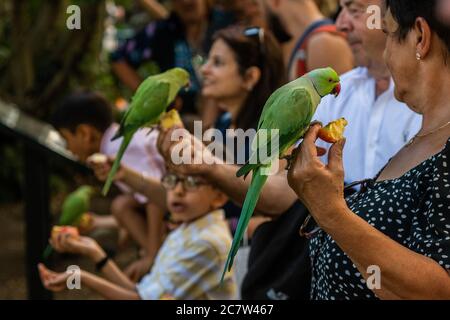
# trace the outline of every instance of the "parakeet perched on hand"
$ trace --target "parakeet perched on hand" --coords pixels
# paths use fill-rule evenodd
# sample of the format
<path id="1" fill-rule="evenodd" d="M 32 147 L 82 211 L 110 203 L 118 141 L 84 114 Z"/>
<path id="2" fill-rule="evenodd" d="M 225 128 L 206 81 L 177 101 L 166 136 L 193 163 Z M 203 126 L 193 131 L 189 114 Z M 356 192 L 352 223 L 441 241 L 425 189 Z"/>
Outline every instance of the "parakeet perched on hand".
<path id="1" fill-rule="evenodd" d="M 173 68 L 161 74 L 149 77 L 140 85 L 132 99 L 132 103 L 123 118 L 117 133 L 112 140 L 124 137 L 111 170 L 109 174 L 103 189 L 103 195 L 107 195 L 115 174 L 119 167 L 121 159 L 127 147 L 136 131 L 144 127 L 150 127 L 157 124 L 169 105 L 174 101 L 180 89 L 189 85 L 189 73 L 183 69 L 179 68 Z"/>
<path id="2" fill-rule="evenodd" d="M 89 186 L 81 186 L 75 191 L 67 196 L 62 206 L 62 212 L 59 219 L 58 226 L 73 226 L 78 224 L 84 213 L 88 212 L 90 204 L 90 199 L 94 193 L 94 189 Z M 44 259 L 48 258 L 52 251 L 52 248 L 49 244 L 44 252 Z"/>
<path id="3" fill-rule="evenodd" d="M 309 127 L 313 116 L 322 98 L 329 94 L 339 95 L 340 89 L 340 80 L 338 74 L 331 68 L 324 68 L 315 70 L 285 85 L 274 92 L 267 101 L 262 112 L 258 125 L 258 130 L 252 144 L 252 151 L 249 161 L 236 173 L 237 177 L 246 176 L 252 171 L 252 180 L 244 202 L 237 228 L 222 276 L 222 280 L 227 270 L 230 271 L 233 264 L 233 260 L 238 250 L 245 231 L 258 201 L 261 190 L 267 179 L 272 163 L 283 156 L 305 134 Z M 278 148 L 271 151 L 274 141 L 278 141 Z M 265 153 L 260 153 L 260 146 L 267 148 Z M 278 134 L 272 135 L 271 129 L 278 129 Z M 261 154 L 267 154 L 266 159 L 261 158 Z"/>

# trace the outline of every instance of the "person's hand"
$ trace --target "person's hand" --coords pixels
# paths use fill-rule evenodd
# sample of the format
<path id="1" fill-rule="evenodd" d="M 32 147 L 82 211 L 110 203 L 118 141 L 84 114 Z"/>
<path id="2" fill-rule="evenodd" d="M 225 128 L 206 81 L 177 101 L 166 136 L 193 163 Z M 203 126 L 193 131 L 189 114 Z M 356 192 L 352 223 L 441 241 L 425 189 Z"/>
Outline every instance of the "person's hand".
<path id="1" fill-rule="evenodd" d="M 46 289 L 54 292 L 58 292 L 62 291 L 67 288 L 67 280 L 70 274 L 64 272 L 62 273 L 57 273 L 52 271 L 48 269 L 42 264 L 38 264 L 38 269 L 42 284 Z"/>
<path id="2" fill-rule="evenodd" d="M 294 158 L 291 168 L 288 173 L 288 182 L 290 186 L 296 193 L 299 198 L 308 209 L 319 225 L 328 223 L 334 219 L 339 218 L 335 216 L 336 209 L 346 205 L 344 198 L 344 173 L 342 156 L 345 139 L 336 143 L 330 148 L 328 158 L 328 165 L 323 164 L 320 160 L 319 157 L 325 154 L 325 150 L 316 147 L 315 142 L 318 137 L 318 132 L 321 127 L 320 125 L 315 125 L 310 128 L 301 144 L 293 153 Z"/>
<path id="3" fill-rule="evenodd" d="M 141 278 L 149 272 L 153 264 L 153 259 L 149 257 L 144 257 L 132 263 L 125 269 L 125 273 L 129 278 L 130 280 L 134 282 L 138 282 Z"/>
<path id="4" fill-rule="evenodd" d="M 50 239 L 50 243 L 54 249 L 58 252 L 62 253 L 66 253 L 77 254 L 89 257 L 94 261 L 101 260 L 105 255 L 103 250 L 95 240 L 89 237 L 82 237 L 84 236 L 76 237 L 71 236 L 68 234 L 62 234 L 57 235 L 56 239 Z"/>
<path id="5" fill-rule="evenodd" d="M 104 182 L 106 181 L 115 159 L 114 157 L 105 157 L 105 161 L 95 161 L 95 158 L 91 157 L 90 156 L 87 160 L 87 165 L 93 170 L 95 175 L 98 180 Z M 122 165 L 120 165 L 113 179 L 114 181 L 121 180 L 124 178 L 124 170 Z"/>
<path id="6" fill-rule="evenodd" d="M 206 146 L 202 142 L 192 135 L 186 130 L 179 127 L 173 127 L 172 129 L 166 130 L 161 129 L 158 139 L 158 149 L 166 161 L 168 167 L 179 174 L 190 175 L 207 175 L 213 170 L 215 164 L 222 164 L 222 161 L 214 156 Z"/>

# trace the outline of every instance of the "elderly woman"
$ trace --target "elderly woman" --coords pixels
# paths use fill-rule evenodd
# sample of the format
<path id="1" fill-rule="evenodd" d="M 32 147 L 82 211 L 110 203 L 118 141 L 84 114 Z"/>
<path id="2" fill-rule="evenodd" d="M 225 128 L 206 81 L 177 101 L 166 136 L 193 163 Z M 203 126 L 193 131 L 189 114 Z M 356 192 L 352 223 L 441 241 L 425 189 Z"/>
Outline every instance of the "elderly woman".
<path id="1" fill-rule="evenodd" d="M 311 298 L 318 299 L 450 299 L 450 162 L 450 101 L 447 96 L 450 85 L 450 28 L 441 23 L 435 16 L 438 0 L 387 0 L 384 29 L 388 36 L 385 53 L 385 59 L 396 84 L 396 97 L 416 112 L 423 115 L 423 123 L 420 131 L 386 166 L 374 179 L 364 183 L 359 193 L 344 199 L 342 151 L 345 140 L 336 143 L 330 150 L 326 166 L 318 158 L 325 152 L 315 146 L 320 125 L 313 126 L 296 152 L 295 162 L 288 176 L 290 185 L 310 211 L 321 230 L 313 235 L 311 226 L 304 228 L 312 238 L 310 245 L 313 270 Z M 381 281 L 380 286 L 374 280 L 378 270 Z"/>

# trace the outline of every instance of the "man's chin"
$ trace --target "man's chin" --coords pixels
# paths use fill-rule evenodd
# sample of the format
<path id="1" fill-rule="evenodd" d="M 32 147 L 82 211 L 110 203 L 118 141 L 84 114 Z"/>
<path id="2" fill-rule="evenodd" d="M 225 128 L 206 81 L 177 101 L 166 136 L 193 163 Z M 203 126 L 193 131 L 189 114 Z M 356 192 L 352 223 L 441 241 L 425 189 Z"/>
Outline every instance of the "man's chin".
<path id="1" fill-rule="evenodd" d="M 370 61 L 365 54 L 364 55 L 362 49 L 361 51 L 355 52 L 353 52 L 355 61 L 355 65 L 358 67 L 369 67 L 369 61 Z"/>

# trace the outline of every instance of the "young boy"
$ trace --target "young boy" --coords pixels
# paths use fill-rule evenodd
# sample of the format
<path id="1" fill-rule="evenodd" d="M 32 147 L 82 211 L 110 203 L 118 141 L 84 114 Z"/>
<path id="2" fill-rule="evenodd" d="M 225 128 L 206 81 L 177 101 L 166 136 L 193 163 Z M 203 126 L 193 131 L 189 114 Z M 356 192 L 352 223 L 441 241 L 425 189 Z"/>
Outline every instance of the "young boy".
<path id="1" fill-rule="evenodd" d="M 53 117 L 53 124 L 67 142 L 67 148 L 84 163 L 90 156 L 96 153 L 102 153 L 108 156 L 115 156 L 121 144 L 121 139 L 111 141 L 119 126 L 113 122 L 113 115 L 111 106 L 101 95 L 92 92 L 82 91 L 73 94 L 65 98 L 55 111 Z M 148 271 L 165 236 L 162 222 L 164 214 L 164 210 L 151 203 L 142 195 L 135 193 L 126 185 L 122 183 L 116 184 L 123 193 L 114 199 L 111 206 L 112 213 L 117 221 L 146 252 L 146 256 L 130 266 L 127 273 L 133 276 L 136 280 Z M 154 131 L 148 135 L 148 130 L 140 130 L 134 136 L 121 162 L 134 170 L 160 181 L 165 169 L 164 161 L 156 147 L 158 132 Z M 94 216 L 94 226 L 112 226 L 115 222 L 113 218 L 108 220 L 98 216 Z"/>
<path id="2" fill-rule="evenodd" d="M 86 255 L 94 261 L 97 267 L 108 280 L 99 277 L 81 270 L 81 287 L 86 286 L 108 299 L 185 299 L 192 300 L 215 299 L 237 299 L 237 286 L 232 273 L 227 273 L 223 284 L 220 283 L 221 274 L 231 245 L 231 235 L 222 210 L 218 210 L 227 202 L 227 197 L 200 177 L 192 176 L 177 176 L 173 173 L 164 177 L 162 181 L 167 191 L 167 205 L 171 213 L 172 219 L 180 225 L 169 234 L 160 250 L 150 273 L 137 284 L 133 282 L 123 273 L 119 270 L 115 263 L 107 258 L 104 252 L 94 240 L 86 237 L 77 238 L 67 235 L 59 235 L 55 241 L 51 241 L 54 248 L 60 252 L 68 252 Z M 54 273 L 40 263 L 39 269 L 43 285 L 48 289 L 54 291 L 61 291 L 67 287 L 66 282 L 69 275 L 65 273 Z"/>

